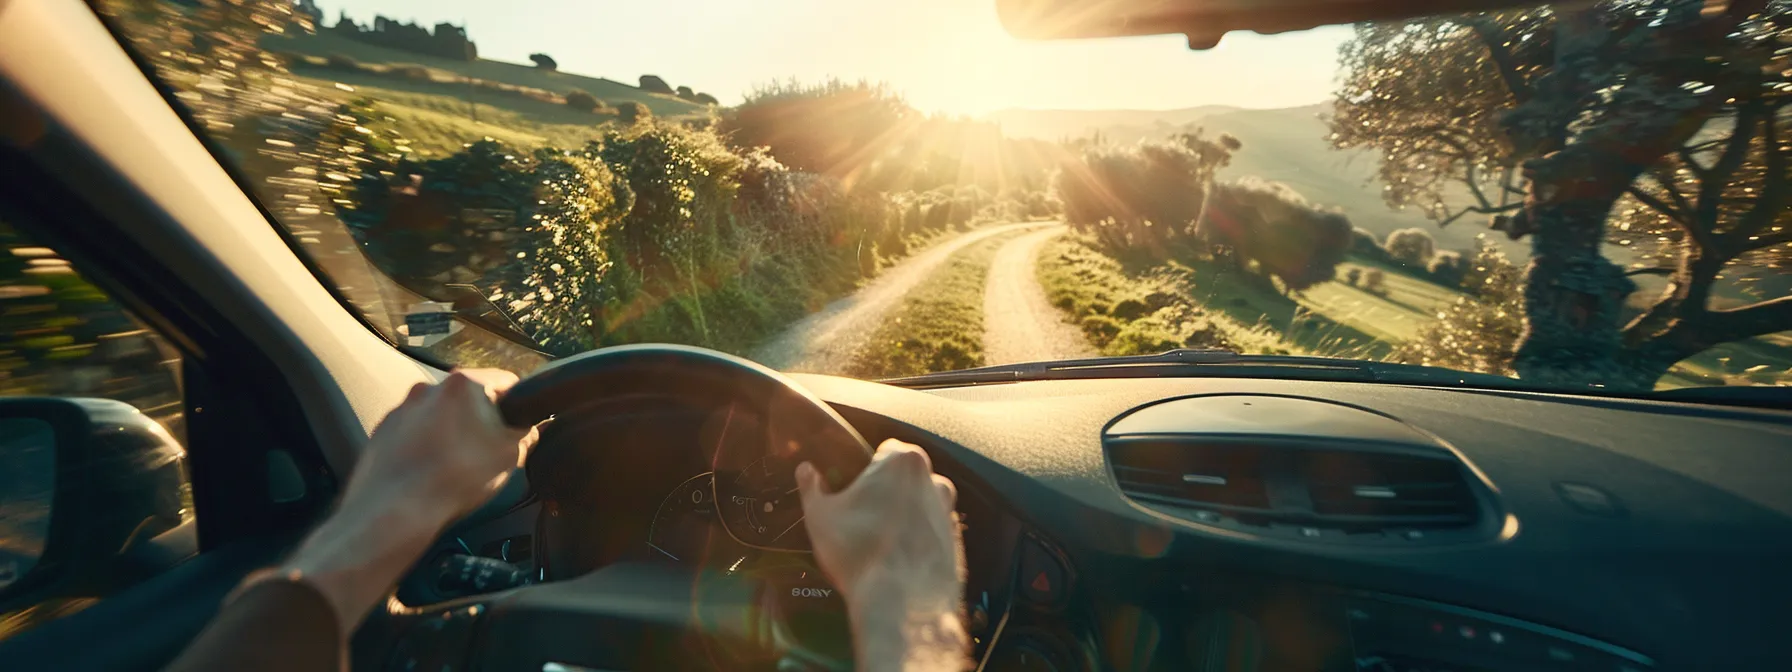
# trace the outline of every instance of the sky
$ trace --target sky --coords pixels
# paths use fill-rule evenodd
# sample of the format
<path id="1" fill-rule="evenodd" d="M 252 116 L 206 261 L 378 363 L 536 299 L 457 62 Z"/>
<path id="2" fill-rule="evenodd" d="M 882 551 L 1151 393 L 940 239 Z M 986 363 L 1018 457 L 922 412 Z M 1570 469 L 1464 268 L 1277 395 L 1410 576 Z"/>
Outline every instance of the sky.
<path id="1" fill-rule="evenodd" d="M 401 21 L 465 23 L 483 58 L 526 63 L 530 53 L 545 52 L 557 61 L 561 70 L 634 84 L 640 74 L 657 74 L 674 86 L 687 85 L 732 105 L 757 84 L 791 78 L 812 82 L 830 77 L 888 83 L 922 111 L 975 115 L 1007 108 L 1060 109 L 1172 109 L 1212 104 L 1274 109 L 1328 100 L 1335 84 L 1337 46 L 1350 35 L 1346 26 L 1277 35 L 1229 34 L 1213 51 L 1190 51 L 1181 36 L 1038 42 L 1021 41 L 1008 35 L 998 22 L 992 0 L 636 0 L 318 0 L 329 25 L 343 9 L 365 26 L 376 13 Z"/>

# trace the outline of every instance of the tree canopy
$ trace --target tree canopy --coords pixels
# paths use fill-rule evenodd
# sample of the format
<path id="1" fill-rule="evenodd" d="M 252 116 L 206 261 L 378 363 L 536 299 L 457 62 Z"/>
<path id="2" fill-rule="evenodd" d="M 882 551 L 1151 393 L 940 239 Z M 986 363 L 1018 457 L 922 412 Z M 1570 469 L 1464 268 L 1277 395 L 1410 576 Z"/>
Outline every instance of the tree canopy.
<path id="1" fill-rule="evenodd" d="M 1528 379 L 1646 389 L 1676 362 L 1721 343 L 1792 329 L 1792 297 L 1781 296 L 1739 307 L 1718 307 L 1711 299 L 1723 283 L 1785 267 L 1792 254 L 1792 217 L 1787 216 L 1787 92 L 1792 91 L 1788 2 L 1745 0 L 1714 4 L 1689 0 L 1614 0 L 1559 10 L 1548 7 L 1362 26 L 1342 51 L 1344 79 L 1334 103 L 1331 142 L 1338 148 L 1373 148 L 1383 157 L 1380 174 L 1390 206 L 1416 205 L 1443 226 L 1469 215 L 1490 215 L 1489 224 L 1514 239 L 1530 237 L 1533 257 L 1523 277 L 1524 332 L 1512 353 L 1511 369 Z M 1668 276 L 1669 286 L 1637 315 L 1628 307 L 1638 273 Z M 1607 243 L 1634 251 L 1608 259 Z"/>

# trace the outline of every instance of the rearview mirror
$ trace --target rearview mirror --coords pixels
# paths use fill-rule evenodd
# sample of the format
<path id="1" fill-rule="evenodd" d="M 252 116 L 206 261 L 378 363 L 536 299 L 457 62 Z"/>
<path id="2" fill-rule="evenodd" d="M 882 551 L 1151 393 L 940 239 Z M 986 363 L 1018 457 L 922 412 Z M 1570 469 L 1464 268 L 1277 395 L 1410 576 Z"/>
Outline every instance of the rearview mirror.
<path id="1" fill-rule="evenodd" d="M 163 426 L 126 403 L 96 398 L 0 398 L 0 614 L 52 598 L 104 595 L 115 585 L 125 585 L 139 579 L 136 562 L 146 548 L 191 540 L 164 537 L 188 527 L 190 499 L 186 484 L 184 451 Z"/>
<path id="2" fill-rule="evenodd" d="M 1228 31 L 1247 30 L 1265 34 L 1307 29 L 1325 25 L 1408 18 L 1426 15 L 1472 12 L 1541 4 L 1534 0 L 1439 0 L 1435 2 L 1413 2 L 1409 0 L 996 0 L 999 18 L 1008 32 L 1018 38 L 1041 40 L 1176 34 L 1186 35 L 1191 49 L 1212 49 Z"/>

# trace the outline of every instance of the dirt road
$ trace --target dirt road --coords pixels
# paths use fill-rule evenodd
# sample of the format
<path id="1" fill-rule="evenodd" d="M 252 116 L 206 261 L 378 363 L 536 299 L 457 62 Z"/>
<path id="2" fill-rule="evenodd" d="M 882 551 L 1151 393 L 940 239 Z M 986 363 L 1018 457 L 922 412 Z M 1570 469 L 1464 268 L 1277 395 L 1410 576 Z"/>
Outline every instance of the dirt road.
<path id="1" fill-rule="evenodd" d="M 1066 231 L 1060 225 L 1023 235 L 1008 242 L 996 253 L 989 270 L 984 300 L 985 320 L 984 351 L 988 365 L 994 365 L 1093 356 L 1097 354 L 1080 330 L 1064 321 L 1062 312 L 1050 304 L 1036 277 L 1036 260 L 1046 242 Z"/>
<path id="2" fill-rule="evenodd" d="M 882 316 L 951 255 L 966 246 L 1005 232 L 1052 225 L 1046 222 L 1027 222 L 991 226 L 977 229 L 931 247 L 887 269 L 856 293 L 838 300 L 797 322 L 750 354 L 751 359 L 775 369 L 788 372 L 841 373 L 851 362 L 855 352 L 882 322 Z"/>

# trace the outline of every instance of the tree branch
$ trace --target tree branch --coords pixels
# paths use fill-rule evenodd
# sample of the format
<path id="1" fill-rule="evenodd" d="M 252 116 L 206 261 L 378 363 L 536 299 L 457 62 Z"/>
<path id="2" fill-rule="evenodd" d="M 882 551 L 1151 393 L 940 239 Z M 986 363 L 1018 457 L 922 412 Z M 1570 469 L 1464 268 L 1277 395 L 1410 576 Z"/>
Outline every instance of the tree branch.
<path id="1" fill-rule="evenodd" d="M 1709 311 L 1704 326 L 1699 330 L 1708 343 L 1714 344 L 1735 341 L 1792 329 L 1792 296 L 1785 296 L 1736 309 Z"/>
<path id="2" fill-rule="evenodd" d="M 1469 214 L 1495 214 L 1523 209 L 1523 203 L 1515 203 L 1510 205 L 1485 207 L 1475 206 L 1468 206 L 1438 222 L 1440 229 Z"/>
<path id="3" fill-rule="evenodd" d="M 1675 274 L 1679 270 L 1674 268 L 1667 268 L 1654 267 L 1650 268 L 1642 268 L 1630 270 L 1624 273 L 1625 276 L 1646 275 L 1658 275 L 1665 276 Z"/>
<path id="4" fill-rule="evenodd" d="M 1519 103 L 1529 100 L 1532 94 L 1531 88 L 1524 80 L 1518 68 L 1512 53 L 1505 45 L 1506 39 L 1504 32 L 1494 25 L 1492 21 L 1485 17 L 1476 17 L 1465 21 L 1486 46 L 1490 56 L 1508 90 Z"/>
<path id="5" fill-rule="evenodd" d="M 1686 213 L 1660 200 L 1632 185 L 1626 192 L 1635 199 L 1673 221 L 1684 229 L 1696 239 L 1698 235 L 1688 225 L 1686 219 Z"/>
<path id="6" fill-rule="evenodd" d="M 1780 145 L 1780 135 L 1778 125 L 1778 105 L 1774 105 L 1763 123 L 1763 134 L 1765 173 L 1759 196 L 1730 232 L 1724 236 L 1724 251 L 1731 258 L 1744 252 L 1779 244 L 1773 239 L 1785 239 L 1792 231 L 1792 226 L 1768 236 L 1756 237 L 1782 214 L 1789 186 L 1787 153 Z"/>

